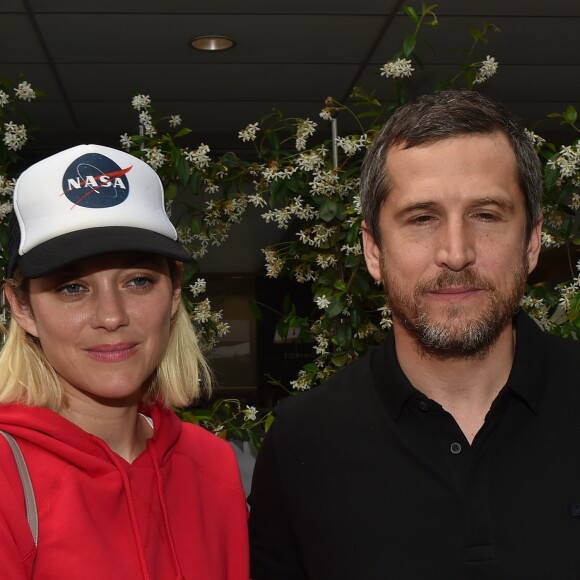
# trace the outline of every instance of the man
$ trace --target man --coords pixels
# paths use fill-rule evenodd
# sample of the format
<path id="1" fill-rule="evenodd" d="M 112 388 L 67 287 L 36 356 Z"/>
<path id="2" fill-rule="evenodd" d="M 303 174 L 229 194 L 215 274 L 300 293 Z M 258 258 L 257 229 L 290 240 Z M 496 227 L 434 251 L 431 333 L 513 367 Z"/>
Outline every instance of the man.
<path id="1" fill-rule="evenodd" d="M 376 138 L 364 162 L 361 183 L 364 252 L 369 273 L 383 283 L 393 315 L 393 327 L 385 342 L 314 390 L 282 402 L 256 464 L 250 506 L 253 580 L 353 580 L 580 579 L 580 344 L 544 334 L 518 307 L 527 277 L 539 260 L 541 176 L 539 160 L 524 130 L 505 108 L 475 92 L 449 90 L 426 96 L 397 110 Z"/>

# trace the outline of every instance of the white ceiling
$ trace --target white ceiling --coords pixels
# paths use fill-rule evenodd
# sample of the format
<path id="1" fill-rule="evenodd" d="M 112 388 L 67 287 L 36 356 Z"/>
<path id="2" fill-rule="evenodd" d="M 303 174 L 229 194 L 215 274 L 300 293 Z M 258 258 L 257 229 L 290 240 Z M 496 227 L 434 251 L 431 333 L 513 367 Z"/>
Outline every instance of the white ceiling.
<path id="1" fill-rule="evenodd" d="M 120 133 L 136 131 L 136 116 L 130 101 L 136 93 L 150 94 L 155 106 L 169 114 L 180 113 L 186 126 L 194 130 L 192 140 L 209 144 L 213 152 L 243 147 L 236 135 L 240 129 L 277 107 L 289 115 L 316 118 L 328 94 L 344 102 L 355 85 L 377 90 L 380 97 L 388 97 L 389 82 L 379 75 L 379 67 L 401 48 L 402 40 L 412 29 L 410 21 L 402 12 L 402 0 L 152 0 L 101 0 L 92 3 L 79 0 L 0 0 L 0 76 L 13 80 L 21 75 L 46 94 L 28 109 L 38 130 L 28 155 L 38 156 L 88 140 L 117 147 Z M 422 38 L 432 44 L 433 50 L 420 43 L 417 51 L 427 66 L 427 73 L 417 72 L 411 83 L 411 92 L 431 91 L 434 81 L 455 71 L 462 60 L 456 49 L 470 46 L 469 29 L 490 21 L 501 29 L 477 57 L 494 56 L 500 63 L 498 74 L 480 89 L 500 99 L 521 116 L 529 126 L 541 121 L 539 132 L 560 141 L 558 122 L 545 116 L 574 103 L 580 110 L 580 0 L 440 0 L 436 9 L 440 22 L 438 29 L 427 29 Z M 190 49 L 188 42 L 193 36 L 221 33 L 237 40 L 234 50 L 206 54 Z M 418 9 L 418 0 L 408 2 Z"/>

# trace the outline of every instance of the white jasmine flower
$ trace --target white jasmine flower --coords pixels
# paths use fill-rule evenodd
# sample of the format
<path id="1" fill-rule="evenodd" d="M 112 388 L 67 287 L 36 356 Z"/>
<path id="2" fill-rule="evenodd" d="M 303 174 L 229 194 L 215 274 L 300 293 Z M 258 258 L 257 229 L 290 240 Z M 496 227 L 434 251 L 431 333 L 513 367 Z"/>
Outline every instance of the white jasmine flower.
<path id="1" fill-rule="evenodd" d="M 148 108 L 151 104 L 151 100 L 149 96 L 141 94 L 133 97 L 132 101 L 132 105 L 134 109 L 139 111 Z"/>
<path id="2" fill-rule="evenodd" d="M 293 389 L 304 391 L 310 389 L 310 384 L 309 375 L 303 370 L 299 370 L 298 376 L 296 380 L 290 381 L 290 384 Z"/>
<path id="3" fill-rule="evenodd" d="M 182 119 L 180 115 L 171 115 L 169 119 L 169 123 L 170 127 L 174 128 L 180 126 L 182 123 Z"/>
<path id="4" fill-rule="evenodd" d="M 0 174 L 0 195 L 7 196 L 5 195 L 12 196 L 15 184 L 16 179 L 8 179 L 7 177 Z"/>
<path id="5" fill-rule="evenodd" d="M 262 207 L 267 205 L 266 201 L 261 194 L 256 193 L 248 196 L 248 201 L 253 205 L 256 207 Z"/>
<path id="6" fill-rule="evenodd" d="M 9 103 L 9 95 L 5 92 L 1 90 L 0 91 L 0 107 L 3 107 Z"/>
<path id="7" fill-rule="evenodd" d="M 22 100 L 30 102 L 32 100 L 36 98 L 36 93 L 29 83 L 27 81 L 23 81 L 14 89 L 16 97 Z"/>
<path id="8" fill-rule="evenodd" d="M 258 411 L 257 410 L 255 406 L 248 406 L 247 404 L 246 408 L 242 411 L 244 415 L 244 420 L 248 421 L 252 421 L 256 420 Z"/>
<path id="9" fill-rule="evenodd" d="M 562 178 L 575 178 L 580 171 L 580 149 L 576 146 L 563 146 L 560 150 L 555 160 L 553 159 L 549 160 L 547 164 L 551 167 L 557 168 Z"/>
<path id="10" fill-rule="evenodd" d="M 525 132 L 535 148 L 539 148 L 545 143 L 545 139 L 538 135 L 534 132 L 528 129 L 525 129 Z"/>
<path id="11" fill-rule="evenodd" d="M 4 218 L 10 214 L 12 210 L 12 203 L 9 201 L 7 201 L 0 204 L 0 221 L 4 220 Z"/>
<path id="12" fill-rule="evenodd" d="M 329 107 L 324 107 L 319 114 L 320 117 L 325 120 L 330 121 L 333 119 L 333 108 Z"/>
<path id="13" fill-rule="evenodd" d="M 322 269 L 326 269 L 334 266 L 337 264 L 337 260 L 335 256 L 331 254 L 317 254 L 316 259 L 316 264 Z"/>
<path id="14" fill-rule="evenodd" d="M 355 135 L 346 137 L 337 137 L 337 146 L 343 150 L 347 156 L 351 156 L 366 146 L 368 143 L 367 135 L 365 134 L 359 136 Z"/>
<path id="15" fill-rule="evenodd" d="M 314 179 L 309 184 L 311 187 L 313 193 L 331 197 L 336 191 L 339 180 L 338 174 L 333 170 L 323 170 L 317 171 L 313 174 Z"/>
<path id="16" fill-rule="evenodd" d="M 314 348 L 315 353 L 319 355 L 323 355 L 328 354 L 329 338 L 322 334 L 316 334 L 314 337 L 316 344 L 313 348 Z"/>
<path id="17" fill-rule="evenodd" d="M 131 139 L 127 133 L 125 133 L 120 136 L 120 142 L 122 147 L 125 151 L 129 151 L 131 148 L 133 144 Z"/>
<path id="18" fill-rule="evenodd" d="M 257 122 L 256 123 L 248 124 L 246 128 L 242 130 L 238 133 L 238 137 L 245 142 L 251 141 L 255 141 L 257 137 L 257 133 L 260 129 Z"/>
<path id="19" fill-rule="evenodd" d="M 325 310 L 330 305 L 330 301 L 327 298 L 325 294 L 322 294 L 322 295 L 314 299 L 314 301 L 318 307 L 319 308 L 323 310 Z"/>
<path id="20" fill-rule="evenodd" d="M 360 241 L 356 241 L 354 245 L 351 246 L 347 244 L 345 244 L 341 247 L 341 251 L 346 253 L 346 255 L 361 255 L 362 253 L 362 247 Z"/>
<path id="21" fill-rule="evenodd" d="M 381 76 L 385 76 L 387 78 L 397 78 L 410 77 L 415 69 L 412 66 L 412 61 L 407 59 L 398 58 L 397 60 L 388 62 L 381 67 Z"/>
<path id="22" fill-rule="evenodd" d="M 297 124 L 296 141 L 295 148 L 299 151 L 306 149 L 306 144 L 307 138 L 313 135 L 317 126 L 317 124 L 308 118 L 306 119 L 299 119 Z"/>
<path id="23" fill-rule="evenodd" d="M 546 248 L 554 247 L 558 247 L 561 245 L 557 240 L 556 241 L 552 235 L 542 230 L 541 235 L 541 241 L 542 245 Z"/>
<path id="24" fill-rule="evenodd" d="M 152 124 L 152 118 L 150 114 L 146 111 L 141 111 L 139 114 L 138 119 L 139 117 L 139 123 L 145 127 L 151 126 Z"/>
<path id="25" fill-rule="evenodd" d="M 386 304 L 376 310 L 381 314 L 381 318 L 380 325 L 382 329 L 389 329 L 392 325 L 392 312 L 389 306 Z"/>
<path id="26" fill-rule="evenodd" d="M 296 161 L 297 166 L 304 171 L 312 171 L 321 169 L 324 165 L 326 155 L 329 151 L 322 145 L 319 149 L 301 152 Z"/>
<path id="27" fill-rule="evenodd" d="M 196 297 L 200 294 L 204 293 L 206 290 L 206 283 L 205 279 L 201 278 L 198 278 L 193 285 L 190 285 L 189 288 L 191 291 L 194 297 Z"/>
<path id="28" fill-rule="evenodd" d="M 209 146 L 202 143 L 196 150 L 187 152 L 186 157 L 196 168 L 201 170 L 209 166 L 210 158 L 207 154 L 210 150 Z"/>
<path id="29" fill-rule="evenodd" d="M 193 310 L 192 317 L 195 322 L 206 323 L 211 317 L 211 306 L 210 301 L 207 297 L 205 300 L 198 303 L 194 305 Z"/>
<path id="30" fill-rule="evenodd" d="M 228 334 L 230 327 L 229 323 L 221 321 L 216 324 L 217 330 L 217 334 L 219 338 L 221 338 Z"/>
<path id="31" fill-rule="evenodd" d="M 153 148 L 145 150 L 146 161 L 155 171 L 164 165 L 166 161 L 166 157 L 164 153 L 157 147 L 153 147 Z"/>
<path id="32" fill-rule="evenodd" d="M 287 228 L 289 223 L 292 216 L 292 212 L 287 208 L 282 208 L 280 209 L 271 210 L 262 214 L 262 216 L 265 220 L 267 224 L 273 221 L 277 223 L 279 229 L 283 229 Z"/>
<path id="33" fill-rule="evenodd" d="M 270 248 L 262 249 L 262 251 L 265 255 L 266 263 L 267 277 L 277 278 L 282 270 L 284 263 L 285 262 L 281 259 L 276 251 Z"/>
<path id="34" fill-rule="evenodd" d="M 27 134 L 25 126 L 16 124 L 12 122 L 4 123 L 5 135 L 4 133 L 3 141 L 8 149 L 16 151 L 22 148 L 27 141 Z"/>
<path id="35" fill-rule="evenodd" d="M 480 84 L 484 82 L 493 76 L 497 71 L 499 63 L 492 57 L 488 55 L 485 60 L 481 62 L 481 66 L 474 79 L 473 84 Z"/>
<path id="36" fill-rule="evenodd" d="M 317 277 L 317 273 L 308 265 L 304 264 L 299 264 L 294 271 L 294 276 L 297 282 L 301 283 L 305 283 L 311 281 L 315 281 Z"/>

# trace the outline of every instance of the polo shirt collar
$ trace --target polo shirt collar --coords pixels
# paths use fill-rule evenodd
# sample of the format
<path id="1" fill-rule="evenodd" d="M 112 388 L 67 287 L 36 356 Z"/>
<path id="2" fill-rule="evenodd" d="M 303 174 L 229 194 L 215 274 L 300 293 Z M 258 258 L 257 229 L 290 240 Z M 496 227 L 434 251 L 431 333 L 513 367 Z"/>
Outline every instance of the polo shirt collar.
<path id="1" fill-rule="evenodd" d="M 538 412 L 546 367 L 543 363 L 542 340 L 544 334 L 537 323 L 521 310 L 513 317 L 516 333 L 516 345 L 513 365 L 506 384 L 502 392 L 508 390 L 527 405 L 534 413 Z M 394 333 L 391 329 L 385 341 L 373 354 L 371 363 L 373 379 L 385 408 L 393 420 L 397 420 L 406 404 L 413 398 L 429 400 L 412 385 L 402 370 L 397 360 Z"/>

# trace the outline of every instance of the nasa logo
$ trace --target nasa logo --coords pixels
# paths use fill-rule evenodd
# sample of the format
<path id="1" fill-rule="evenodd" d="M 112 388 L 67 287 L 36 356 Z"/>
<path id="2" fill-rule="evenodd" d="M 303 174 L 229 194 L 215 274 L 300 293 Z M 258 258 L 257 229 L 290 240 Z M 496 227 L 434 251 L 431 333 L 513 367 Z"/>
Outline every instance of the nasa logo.
<path id="1" fill-rule="evenodd" d="M 126 175 L 133 167 L 121 168 L 112 160 L 98 153 L 88 153 L 75 160 L 65 171 L 62 183 L 63 193 L 74 205 L 89 208 L 105 208 L 117 205 L 125 201 L 129 193 L 129 182 Z"/>

